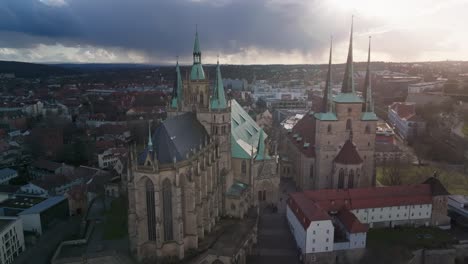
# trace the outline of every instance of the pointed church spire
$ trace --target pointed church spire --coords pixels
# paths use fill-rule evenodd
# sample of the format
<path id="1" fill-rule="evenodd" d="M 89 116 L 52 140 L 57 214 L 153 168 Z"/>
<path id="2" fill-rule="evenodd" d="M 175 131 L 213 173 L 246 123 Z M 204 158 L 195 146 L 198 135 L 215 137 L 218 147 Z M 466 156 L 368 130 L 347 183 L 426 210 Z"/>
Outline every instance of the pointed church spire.
<path id="1" fill-rule="evenodd" d="M 201 62 L 201 51 L 199 41 L 198 31 L 198 27 L 197 25 L 196 30 L 193 53 L 193 63 L 191 71 L 190 78 L 192 80 L 203 80 L 205 79 L 205 75 Z"/>
<path id="2" fill-rule="evenodd" d="M 215 85 L 213 89 L 213 95 L 211 101 L 211 109 L 223 109 L 227 108 L 227 100 L 226 102 L 224 87 L 220 69 L 219 58 L 218 56 L 218 59 L 216 69 L 216 74 Z"/>
<path id="3" fill-rule="evenodd" d="M 176 67 L 174 84 L 173 88 L 171 106 L 173 108 L 178 108 L 183 98 L 183 88 L 179 65 L 178 60 L 178 56 L 177 58 Z"/>
<path id="4" fill-rule="evenodd" d="M 194 56 L 196 55 L 194 54 L 198 54 L 201 55 L 201 51 L 199 42 L 198 31 L 198 25 L 196 25 L 196 31 L 194 45 L 193 52 Z M 195 56 L 194 58 L 195 60 Z M 194 62 L 195 64 L 195 61 Z"/>
<path id="5" fill-rule="evenodd" d="M 352 18 L 351 27 L 350 40 L 348 54 L 346 65 L 346 66 L 341 92 L 344 93 L 354 93 L 355 91 L 354 87 L 353 68 L 353 25 L 354 15 Z"/>
<path id="6" fill-rule="evenodd" d="M 151 123 L 152 122 L 148 121 L 148 150 L 152 152 L 153 150 L 152 136 L 151 133 Z"/>
<path id="7" fill-rule="evenodd" d="M 367 66 L 365 80 L 365 85 L 363 91 L 363 97 L 365 101 L 365 103 L 363 106 L 363 111 L 366 112 L 373 112 L 374 108 L 372 98 L 371 80 L 370 63 L 371 40 L 371 39 L 370 35 L 369 38 L 368 59 Z"/>
<path id="8" fill-rule="evenodd" d="M 328 112 L 332 112 L 332 89 L 331 85 L 332 79 L 332 73 L 331 69 L 332 61 L 332 38 L 331 36 L 330 45 L 330 50 L 329 61 L 327 77 L 324 91 L 322 107 L 322 112 L 324 113 Z"/>

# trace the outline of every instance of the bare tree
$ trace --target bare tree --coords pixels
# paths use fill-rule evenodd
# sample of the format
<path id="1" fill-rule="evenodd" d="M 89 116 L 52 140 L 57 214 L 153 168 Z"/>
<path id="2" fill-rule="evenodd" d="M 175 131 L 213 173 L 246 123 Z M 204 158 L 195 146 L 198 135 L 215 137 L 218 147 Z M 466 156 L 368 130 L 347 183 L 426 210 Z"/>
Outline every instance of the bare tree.
<path id="1" fill-rule="evenodd" d="M 400 159 L 398 158 L 394 158 L 396 159 L 389 160 L 385 160 L 383 161 L 382 172 L 382 177 L 380 181 L 381 184 L 386 185 L 392 186 L 395 185 L 402 185 L 403 181 L 402 177 L 403 175 L 404 165 Z"/>

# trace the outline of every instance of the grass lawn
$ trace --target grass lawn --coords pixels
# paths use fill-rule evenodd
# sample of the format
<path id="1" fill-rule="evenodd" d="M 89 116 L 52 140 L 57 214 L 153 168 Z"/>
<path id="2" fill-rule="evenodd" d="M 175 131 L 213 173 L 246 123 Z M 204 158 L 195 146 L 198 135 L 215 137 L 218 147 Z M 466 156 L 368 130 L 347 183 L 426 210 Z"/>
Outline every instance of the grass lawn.
<path id="1" fill-rule="evenodd" d="M 414 228 L 410 227 L 403 227 L 399 228 L 380 228 L 370 229 L 367 235 L 367 245 L 370 247 L 392 247 L 396 246 L 410 250 L 410 251 L 423 248 L 446 248 L 447 246 L 456 242 L 455 238 L 445 231 L 437 228 L 427 227 Z"/>
<path id="2" fill-rule="evenodd" d="M 440 181 L 451 194 L 457 194 L 468 195 L 468 176 L 454 171 L 449 171 L 429 166 L 417 166 L 409 165 L 402 168 L 402 172 L 401 172 L 403 184 L 416 184 L 421 183 L 429 177 L 433 175 L 436 170 Z M 385 184 L 385 180 L 382 173 L 383 169 L 379 166 L 377 169 L 377 179 L 380 183 Z"/>
<path id="3" fill-rule="evenodd" d="M 122 196 L 112 201 L 110 209 L 105 213 L 106 217 L 104 228 L 104 239 L 109 240 L 115 240 L 124 238 L 127 234 L 127 213 L 126 198 Z"/>
<path id="4" fill-rule="evenodd" d="M 466 136 L 464 137 L 468 137 L 468 123 L 464 123 L 463 130 L 462 128 L 463 134 Z"/>

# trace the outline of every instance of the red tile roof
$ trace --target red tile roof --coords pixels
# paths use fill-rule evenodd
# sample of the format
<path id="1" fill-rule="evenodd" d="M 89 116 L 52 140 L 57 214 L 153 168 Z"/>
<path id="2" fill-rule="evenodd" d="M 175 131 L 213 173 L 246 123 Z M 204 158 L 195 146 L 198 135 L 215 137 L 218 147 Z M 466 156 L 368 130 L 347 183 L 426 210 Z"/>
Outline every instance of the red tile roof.
<path id="1" fill-rule="evenodd" d="M 297 122 L 295 126 L 293 127 L 292 131 L 288 136 L 290 140 L 298 149 L 301 152 L 308 157 L 315 157 L 315 130 L 316 122 L 312 112 L 308 112 L 310 113 L 305 114 L 303 118 Z M 303 147 L 306 143 L 310 144 L 307 147 Z"/>
<path id="2" fill-rule="evenodd" d="M 349 233 L 358 233 L 367 232 L 369 228 L 368 224 L 363 224 L 359 221 L 355 215 L 348 210 L 341 210 L 337 215 L 337 216 L 340 221 L 344 226 Z"/>
<path id="3" fill-rule="evenodd" d="M 401 119 L 409 119 L 415 115 L 416 113 L 416 107 L 415 103 L 399 102 L 395 102 L 389 107 L 392 109 L 396 112 Z"/>
<path id="4" fill-rule="evenodd" d="M 307 229 L 311 221 L 332 220 L 330 216 L 316 204 L 312 201 L 303 193 L 290 193 L 290 199 L 288 199 L 288 204 L 290 208 L 293 212 L 298 220 L 305 229 Z"/>
<path id="5" fill-rule="evenodd" d="M 353 164 L 361 164 L 363 161 L 360 156 L 356 149 L 355 145 L 350 141 L 352 140 L 347 140 L 334 160 L 336 163 L 348 165 Z"/>
<path id="6" fill-rule="evenodd" d="M 310 222 L 331 219 L 328 213 L 333 211 L 341 214 L 343 219 L 347 223 L 342 223 L 350 229 L 347 230 L 351 232 L 364 230 L 365 227 L 354 223 L 355 220 L 341 211 L 349 211 L 355 209 L 378 208 L 384 207 L 413 205 L 432 204 L 432 197 L 431 186 L 428 184 L 420 184 L 416 185 L 395 186 L 385 187 L 375 187 L 351 189 L 327 189 L 301 192 L 290 194 L 290 199 L 287 201 L 289 206 L 305 229 L 309 226 Z"/>

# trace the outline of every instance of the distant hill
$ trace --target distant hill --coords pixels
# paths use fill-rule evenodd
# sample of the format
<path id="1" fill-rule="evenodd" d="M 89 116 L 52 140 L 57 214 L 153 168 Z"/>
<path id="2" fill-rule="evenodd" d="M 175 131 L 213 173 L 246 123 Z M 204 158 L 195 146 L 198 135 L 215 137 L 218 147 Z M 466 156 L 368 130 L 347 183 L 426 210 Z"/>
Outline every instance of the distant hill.
<path id="1" fill-rule="evenodd" d="M 25 78 L 36 78 L 52 76 L 56 76 L 71 75 L 79 73 L 77 70 L 69 69 L 54 65 L 50 65 L 31 63 L 11 61 L 0 61 L 0 73 L 14 73 L 16 77 Z"/>
<path id="2" fill-rule="evenodd" d="M 60 67 L 68 69 L 72 69 L 82 71 L 98 71 L 119 70 L 143 69 L 145 69 L 159 67 L 155 65 L 145 64 L 123 63 L 62 63 L 60 64 L 49 64 L 51 65 Z"/>

